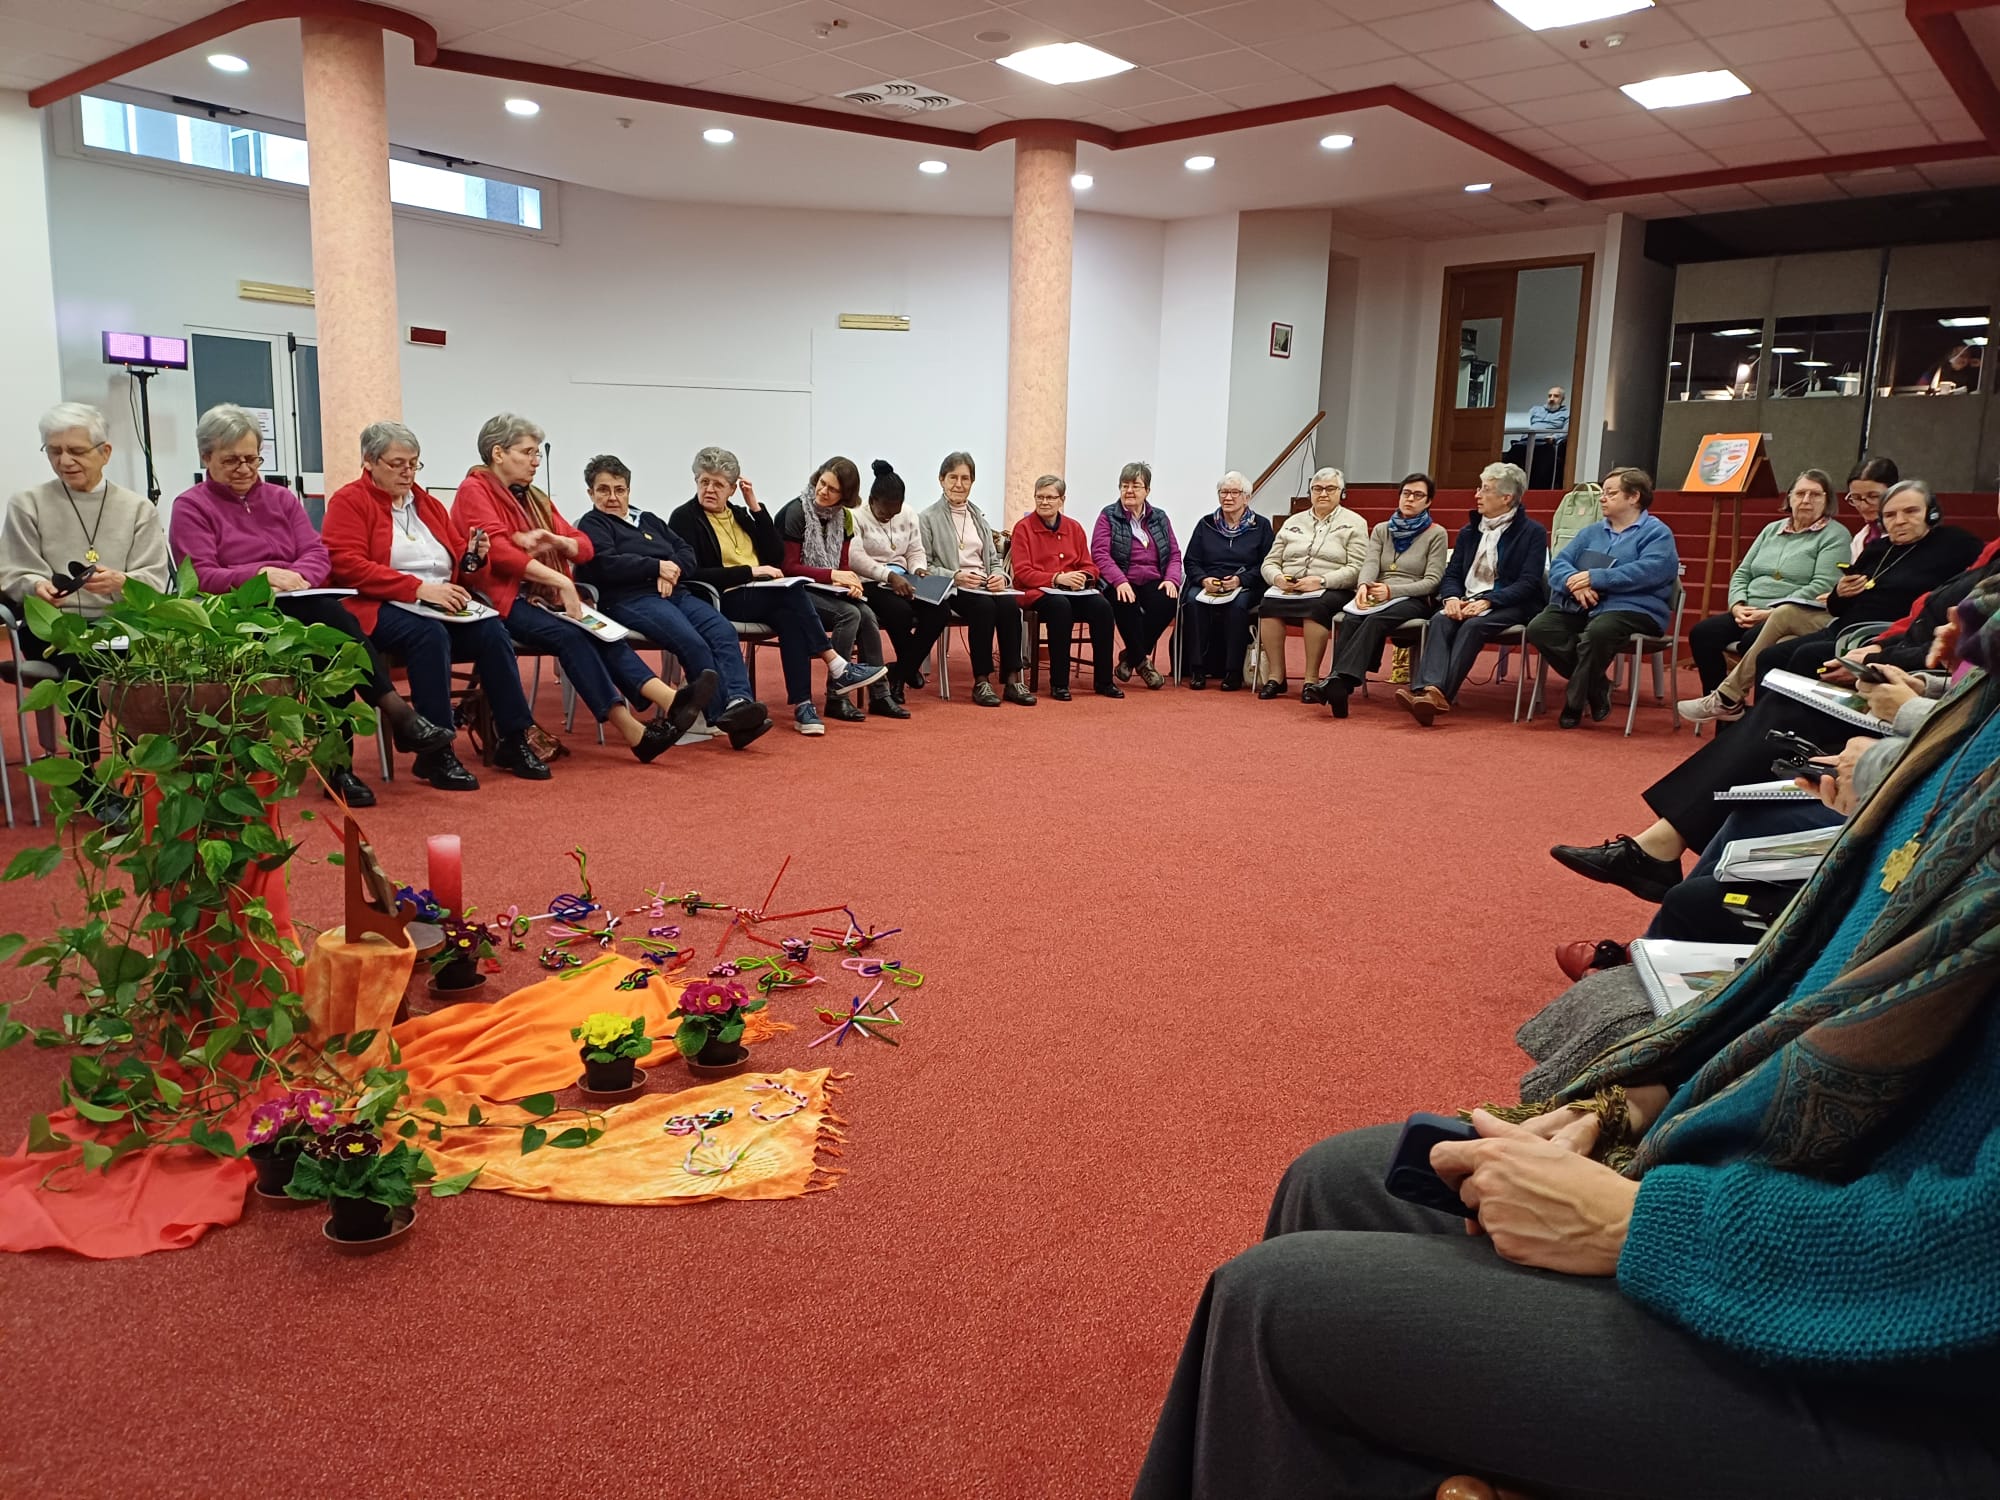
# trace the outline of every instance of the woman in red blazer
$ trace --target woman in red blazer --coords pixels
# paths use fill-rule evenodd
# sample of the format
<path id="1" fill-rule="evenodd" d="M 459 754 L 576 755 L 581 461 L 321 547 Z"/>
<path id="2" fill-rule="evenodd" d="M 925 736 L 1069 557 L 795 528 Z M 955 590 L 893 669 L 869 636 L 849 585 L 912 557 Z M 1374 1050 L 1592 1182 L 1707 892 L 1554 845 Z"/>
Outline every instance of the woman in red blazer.
<path id="1" fill-rule="evenodd" d="M 626 641 L 605 642 L 577 623 L 584 611 L 570 568 L 594 557 L 593 543 L 556 511 L 547 495 L 532 485 L 542 459 L 543 430 L 520 415 L 500 413 L 483 424 L 477 439 L 480 462 L 466 474 L 454 497 L 453 518 L 466 532 L 481 528 L 490 539 L 490 556 L 480 585 L 516 643 L 558 657 L 564 676 L 598 721 L 617 730 L 641 762 L 651 762 L 681 738 L 711 700 L 719 684 L 712 669 L 698 674 L 678 693 L 651 671 Z M 649 701 L 663 712 L 644 724 L 628 705 Z"/>
<path id="2" fill-rule="evenodd" d="M 453 726 L 450 673 L 453 660 L 475 664 L 496 728 L 494 763 L 525 779 L 546 780 L 552 773 L 526 742 L 532 714 L 522 690 L 512 642 L 498 618 L 450 621 L 469 602 L 468 582 L 483 573 L 489 553 L 486 537 L 462 533 L 441 505 L 415 482 L 421 448 L 415 435 L 401 423 L 371 424 L 361 436 L 363 475 L 329 495 L 321 535 L 332 561 L 332 583 L 358 592 L 345 603 L 376 648 L 401 659 L 409 676 L 412 702 L 431 723 Z M 411 770 L 439 790 L 470 791 L 479 784 L 447 745 L 418 752 Z"/>
<path id="3" fill-rule="evenodd" d="M 1046 627 L 1052 696 L 1059 701 L 1070 701 L 1070 644 L 1073 625 L 1080 620 L 1088 625 L 1092 648 L 1094 688 L 1099 695 L 1118 699 L 1126 696 L 1113 680 L 1112 611 L 1081 525 L 1062 513 L 1067 484 L 1060 476 L 1044 475 L 1035 482 L 1033 514 L 1022 517 L 1013 529 L 1010 559 L 1015 585 L 1024 591 L 1023 608 L 1033 610 Z"/>

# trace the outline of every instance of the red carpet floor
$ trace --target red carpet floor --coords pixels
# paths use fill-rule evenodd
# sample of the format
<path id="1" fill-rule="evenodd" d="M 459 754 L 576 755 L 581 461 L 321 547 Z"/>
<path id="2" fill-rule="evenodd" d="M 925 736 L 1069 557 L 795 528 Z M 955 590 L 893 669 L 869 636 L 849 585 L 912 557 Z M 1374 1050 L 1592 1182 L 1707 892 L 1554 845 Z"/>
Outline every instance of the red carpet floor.
<path id="1" fill-rule="evenodd" d="M 313 1212 L 252 1203 L 243 1222 L 184 1252 L 99 1264 L 52 1254 L 0 1257 L 0 1340 L 11 1375 L 0 1437 L 0 1496 L 589 1496 L 1110 1497 L 1129 1487 L 1190 1312 L 1209 1269 L 1256 1238 L 1273 1182 L 1297 1150 L 1333 1130 L 1511 1094 L 1524 1063 L 1510 1033 L 1561 986 L 1550 952 L 1557 938 L 1635 933 L 1647 908 L 1563 873 L 1543 851 L 1645 822 L 1637 790 L 1694 746 L 1648 703 L 1638 732 L 1510 725 L 1511 689 L 1476 689 L 1444 728 L 1419 731 L 1380 688 L 1342 724 L 1317 707 L 1133 685 L 1131 699 L 989 710 L 913 696 L 914 722 L 835 726 L 817 743 L 780 729 L 740 757 L 718 744 L 676 750 L 650 771 L 580 735 L 549 786 L 490 776 L 480 795 L 451 797 L 399 779 L 365 820 L 393 875 L 419 877 L 424 834 L 463 833 L 471 899 L 490 909 L 574 888 L 567 848 L 585 843 L 598 890 L 627 905 L 655 881 L 754 904 L 788 853 L 787 901 L 851 900 L 865 920 L 906 928 L 891 951 L 930 977 L 906 1007 L 905 1045 L 805 1049 L 815 1029 L 797 999 L 778 1006 L 807 1024 L 759 1050 L 766 1067 L 833 1061 L 849 1071 L 844 1185 L 794 1201 L 653 1209 L 547 1205 L 482 1192 L 425 1207 L 412 1238 L 372 1259 L 329 1255 Z M 59 1058 L 18 1048 L 0 1056 L 0 1137 L 10 1149 L 53 1096 Z M 338 877 L 323 826 L 294 868 L 294 909 L 305 922 L 338 922 Z M 0 886 L 0 930 L 46 931 L 59 885 Z M 0 858 L 34 841 L 16 828 Z"/>

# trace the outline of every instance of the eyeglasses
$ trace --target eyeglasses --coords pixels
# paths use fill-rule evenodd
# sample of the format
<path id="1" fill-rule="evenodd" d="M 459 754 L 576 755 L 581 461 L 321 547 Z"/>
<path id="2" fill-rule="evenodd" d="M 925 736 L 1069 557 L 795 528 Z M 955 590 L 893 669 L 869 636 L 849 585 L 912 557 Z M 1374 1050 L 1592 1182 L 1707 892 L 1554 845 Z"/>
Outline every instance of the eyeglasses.
<path id="1" fill-rule="evenodd" d="M 64 457 L 81 460 L 109 445 L 99 444 L 88 447 L 75 447 L 47 446 L 42 450 L 47 458 L 52 461 Z"/>
<path id="2" fill-rule="evenodd" d="M 1247 491 L 1237 488 L 1218 488 L 1217 495 L 1222 498 L 1233 497 L 1241 498 L 1247 495 Z"/>
<path id="3" fill-rule="evenodd" d="M 1845 493 L 1844 498 L 1851 503 L 1879 504 L 1883 496 L 1850 490 Z"/>
<path id="4" fill-rule="evenodd" d="M 243 469 L 255 469 L 260 467 L 262 461 L 261 454 L 252 454 L 248 455 L 217 455 L 213 461 L 218 467 L 232 470 Z"/>
<path id="5" fill-rule="evenodd" d="M 425 467 L 421 460 L 415 459 L 386 459 L 378 460 L 383 467 L 398 473 L 413 473 L 421 470 Z"/>
<path id="6" fill-rule="evenodd" d="M 1428 500 L 1431 496 L 1422 486 L 1404 487 L 1400 492 L 1400 498 L 1410 498 Z"/>
<path id="7" fill-rule="evenodd" d="M 1317 495 L 1326 494 L 1339 494 L 1340 486 L 1325 484 L 1310 485 L 1310 493 Z"/>

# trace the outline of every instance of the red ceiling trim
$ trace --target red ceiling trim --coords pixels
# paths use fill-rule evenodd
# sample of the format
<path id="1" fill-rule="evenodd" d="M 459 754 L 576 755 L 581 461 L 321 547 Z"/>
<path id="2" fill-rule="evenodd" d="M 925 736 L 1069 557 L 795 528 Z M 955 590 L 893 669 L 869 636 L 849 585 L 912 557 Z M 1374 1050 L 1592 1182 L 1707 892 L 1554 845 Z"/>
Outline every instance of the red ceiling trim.
<path id="1" fill-rule="evenodd" d="M 1991 7 L 1997 0 L 1907 0 L 1905 17 L 1991 148 L 2000 151 L 2000 88 L 1985 69 L 1958 16 L 1960 12 Z"/>
<path id="2" fill-rule="evenodd" d="M 212 14 L 45 84 L 28 94 L 32 106 L 44 107 L 252 24 L 309 17 L 358 20 L 411 38 L 418 65 L 480 76 L 952 149 L 979 150 L 1057 125 L 1106 150 L 1124 150 L 1380 108 L 1390 108 L 1580 201 L 1604 201 L 1829 173 L 1970 159 L 2000 154 L 2000 90 L 1980 65 L 1956 14 L 2000 4 L 2000 0 L 1906 0 L 1906 16 L 1986 139 L 1982 141 L 1794 160 L 1591 185 L 1395 84 L 1121 132 L 1077 121 L 1012 121 L 970 132 L 647 81 L 580 69 L 439 48 L 434 27 L 417 17 L 367 0 L 241 0 Z"/>
<path id="3" fill-rule="evenodd" d="M 429 22 L 399 10 L 362 0 L 240 0 L 236 3 L 30 90 L 30 106 L 42 108 L 241 29 L 266 22 L 309 18 L 352 20 L 408 37 L 414 44 L 417 63 L 431 66 L 439 51 L 436 30 Z"/>

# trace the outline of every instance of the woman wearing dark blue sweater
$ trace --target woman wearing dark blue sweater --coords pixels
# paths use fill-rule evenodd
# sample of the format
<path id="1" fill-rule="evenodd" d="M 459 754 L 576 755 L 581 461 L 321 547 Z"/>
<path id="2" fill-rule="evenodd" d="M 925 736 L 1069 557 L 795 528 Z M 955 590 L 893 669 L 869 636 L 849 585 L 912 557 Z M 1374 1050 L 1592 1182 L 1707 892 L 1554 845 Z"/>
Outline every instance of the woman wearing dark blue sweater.
<path id="1" fill-rule="evenodd" d="M 1278 1189 L 1263 1242 L 1217 1271 L 1203 1296 L 1135 1492 L 1155 1497 L 1424 1497 L 1458 1469 L 1544 1497 L 1970 1496 L 2000 1494 L 2000 1443 L 1990 1417 L 2000 1346 L 2000 817 L 2000 583 L 1986 583 L 1959 609 L 1966 674 L 1853 819 L 1814 877 L 1733 977 L 1605 1053 L 1554 1099 L 1471 1117 L 1478 1139 L 1437 1145 L 1428 1161 L 1476 1221 L 1408 1204 L 1383 1191 L 1396 1127 L 1359 1130 L 1326 1140 L 1295 1161 Z"/>
<path id="2" fill-rule="evenodd" d="M 1182 627 L 1186 632 L 1183 669 L 1189 688 L 1205 689 L 1209 675 L 1220 675 L 1222 691 L 1240 690 L 1252 618 L 1265 589 L 1260 567 L 1274 540 L 1270 521 L 1249 507 L 1250 481 L 1240 472 L 1230 471 L 1217 483 L 1218 510 L 1201 518 L 1192 529 L 1183 557 L 1185 583 L 1181 600 Z"/>

